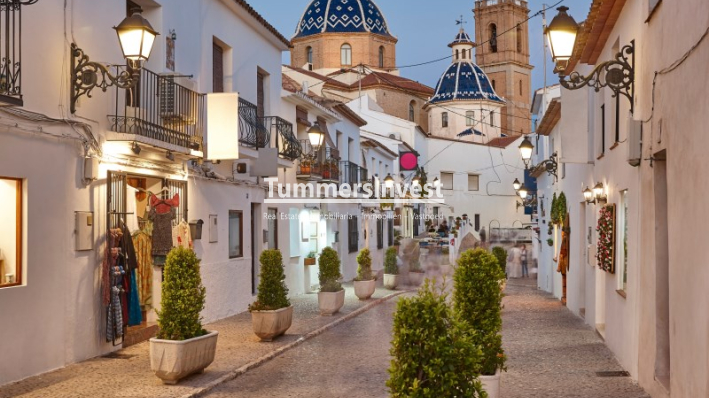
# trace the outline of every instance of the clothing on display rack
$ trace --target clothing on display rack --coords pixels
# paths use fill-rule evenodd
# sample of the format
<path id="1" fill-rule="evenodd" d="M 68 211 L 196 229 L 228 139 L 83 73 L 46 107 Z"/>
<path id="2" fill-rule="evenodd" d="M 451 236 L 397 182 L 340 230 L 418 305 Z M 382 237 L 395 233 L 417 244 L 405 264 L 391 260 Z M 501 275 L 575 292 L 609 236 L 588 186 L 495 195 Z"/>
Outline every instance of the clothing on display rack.
<path id="1" fill-rule="evenodd" d="M 193 249 L 193 242 L 191 238 L 191 234 L 189 224 L 183 219 L 180 223 L 175 226 L 172 231 L 173 241 L 173 247 L 179 247 Z"/>
<path id="2" fill-rule="evenodd" d="M 153 256 L 158 256 L 158 258 L 154 259 L 154 263 L 160 265 L 165 264 L 160 260 L 169 253 L 173 246 L 172 233 L 172 222 L 176 217 L 176 209 L 179 205 L 179 195 L 176 193 L 172 199 L 164 200 L 158 198 L 154 195 L 151 195 L 150 200 L 151 209 L 149 219 L 153 222 L 152 249 Z"/>
<path id="3" fill-rule="evenodd" d="M 130 274 L 130 286 L 129 309 L 129 318 L 128 326 L 136 326 L 141 324 L 143 320 L 138 291 L 137 284 L 137 269 L 134 269 Z"/>
<path id="4" fill-rule="evenodd" d="M 152 307 L 153 262 L 152 253 L 152 233 L 153 227 L 151 221 L 146 221 L 144 228 L 133 234 L 133 240 L 138 266 L 138 274 L 137 283 L 140 305 L 144 311 L 149 311 Z"/>

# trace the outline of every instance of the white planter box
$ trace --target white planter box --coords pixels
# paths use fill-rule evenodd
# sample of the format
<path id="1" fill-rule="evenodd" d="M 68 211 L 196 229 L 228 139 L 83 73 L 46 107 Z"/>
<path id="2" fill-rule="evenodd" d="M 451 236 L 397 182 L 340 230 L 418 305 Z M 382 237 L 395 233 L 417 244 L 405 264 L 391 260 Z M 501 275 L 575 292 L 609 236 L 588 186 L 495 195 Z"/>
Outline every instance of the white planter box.
<path id="1" fill-rule="evenodd" d="M 384 280 L 383 278 L 384 287 L 391 290 L 395 290 L 398 285 L 399 275 L 388 274 L 384 274 Z"/>
<path id="2" fill-rule="evenodd" d="M 175 384 L 181 379 L 196 373 L 201 373 L 214 361 L 218 336 L 218 332 L 214 331 L 207 335 L 183 341 L 164 340 L 153 338 L 149 340 L 151 368 L 155 375 L 159 378 L 166 384 Z"/>
<path id="3" fill-rule="evenodd" d="M 320 311 L 320 315 L 325 316 L 331 316 L 336 313 L 341 309 L 344 304 L 345 296 L 345 289 L 338 292 L 318 292 L 318 302 Z"/>
<path id="4" fill-rule="evenodd" d="M 251 312 L 252 318 L 252 325 L 254 333 L 263 341 L 270 342 L 275 338 L 284 334 L 289 329 L 292 324 L 293 312 L 293 306 L 274 311 L 255 311 Z"/>
<path id="5" fill-rule="evenodd" d="M 366 300 L 370 298 L 374 294 L 376 287 L 376 280 L 374 279 L 370 281 L 354 281 L 354 285 L 355 295 L 361 300 Z"/>
<path id="6" fill-rule="evenodd" d="M 482 381 L 483 388 L 487 393 L 489 398 L 500 398 L 500 393 L 501 371 L 499 368 L 494 376 L 481 376 L 478 378 Z"/>

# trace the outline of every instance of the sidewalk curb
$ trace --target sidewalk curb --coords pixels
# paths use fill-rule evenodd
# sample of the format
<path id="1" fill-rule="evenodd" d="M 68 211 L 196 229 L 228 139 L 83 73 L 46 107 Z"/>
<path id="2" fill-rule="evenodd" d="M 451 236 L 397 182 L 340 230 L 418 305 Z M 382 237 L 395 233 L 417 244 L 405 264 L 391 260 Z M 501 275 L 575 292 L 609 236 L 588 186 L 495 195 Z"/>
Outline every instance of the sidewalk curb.
<path id="1" fill-rule="evenodd" d="M 403 290 L 388 295 L 378 299 L 341 317 L 336 320 L 302 336 L 295 341 L 279 348 L 226 374 L 191 393 L 182 396 L 179 398 L 195 398 L 203 396 L 221 384 L 228 382 L 235 379 L 249 371 L 260 366 L 268 361 L 277 357 L 326 331 L 354 318 L 387 301 L 393 298 L 403 294 L 415 291 L 416 290 Z"/>

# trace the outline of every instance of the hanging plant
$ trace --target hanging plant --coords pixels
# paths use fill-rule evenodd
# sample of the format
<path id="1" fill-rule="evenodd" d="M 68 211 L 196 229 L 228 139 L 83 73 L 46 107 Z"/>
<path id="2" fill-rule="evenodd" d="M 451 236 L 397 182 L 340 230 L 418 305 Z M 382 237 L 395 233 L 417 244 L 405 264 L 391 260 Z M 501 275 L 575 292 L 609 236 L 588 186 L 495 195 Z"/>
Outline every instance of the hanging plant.
<path id="1" fill-rule="evenodd" d="M 615 205 L 611 204 L 603 207 L 600 211 L 600 215 L 597 228 L 598 236 L 597 250 L 596 257 L 599 268 L 610 273 L 615 273 Z"/>
<path id="2" fill-rule="evenodd" d="M 564 221 L 567 211 L 567 202 L 565 194 L 563 192 L 557 197 L 555 193 L 552 203 L 551 218 L 551 222 L 556 225 L 563 225 Z"/>
<path id="3" fill-rule="evenodd" d="M 553 246 L 554 244 L 554 240 L 550 238 L 548 240 L 547 238 L 547 243 L 549 246 Z"/>

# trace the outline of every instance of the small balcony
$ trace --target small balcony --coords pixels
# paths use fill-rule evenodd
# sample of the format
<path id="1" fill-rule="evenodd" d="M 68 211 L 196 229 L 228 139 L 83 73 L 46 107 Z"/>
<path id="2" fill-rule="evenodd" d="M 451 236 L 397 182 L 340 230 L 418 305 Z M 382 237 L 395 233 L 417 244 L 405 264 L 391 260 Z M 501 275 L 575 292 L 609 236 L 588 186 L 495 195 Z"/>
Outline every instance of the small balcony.
<path id="1" fill-rule="evenodd" d="M 136 86 L 131 90 L 116 89 L 114 112 L 108 116 L 111 131 L 117 133 L 109 136 L 110 141 L 131 141 L 144 143 L 157 147 L 189 153 L 189 150 L 202 151 L 205 116 L 205 96 L 192 90 L 194 82 L 183 76 L 166 74 L 162 75 L 143 68 L 140 72 L 140 78 Z"/>
<path id="2" fill-rule="evenodd" d="M 361 182 L 360 167 L 356 164 L 352 162 L 348 161 L 342 161 L 340 165 L 342 173 L 340 182 L 343 184 L 348 184 L 352 186 Z"/>
<path id="3" fill-rule="evenodd" d="M 340 181 L 341 171 L 340 167 L 339 154 L 337 150 L 327 147 L 325 148 L 324 157 L 322 163 L 322 178 L 323 182 L 332 183 L 339 183 Z"/>
<path id="4" fill-rule="evenodd" d="M 295 136 L 292 124 L 281 118 L 276 116 L 272 116 L 268 117 L 260 118 L 261 123 L 270 134 L 272 138 L 273 144 L 277 149 L 281 158 L 293 161 L 302 156 L 302 149 L 301 144 Z"/>
<path id="5" fill-rule="evenodd" d="M 239 117 L 239 142 L 244 146 L 256 149 L 266 148 L 270 145 L 271 139 L 271 133 L 264 123 L 265 119 L 258 116 L 258 110 L 257 106 L 240 97 L 239 100 L 239 107 L 238 111 Z"/>
<path id="6" fill-rule="evenodd" d="M 339 183 L 341 174 L 339 156 L 339 152 L 335 149 L 327 147 L 322 149 L 318 152 L 314 152 L 309 140 L 300 140 L 300 144 L 302 149 L 299 163 L 297 171 L 297 178 L 302 180 L 323 182 L 330 183 Z"/>

